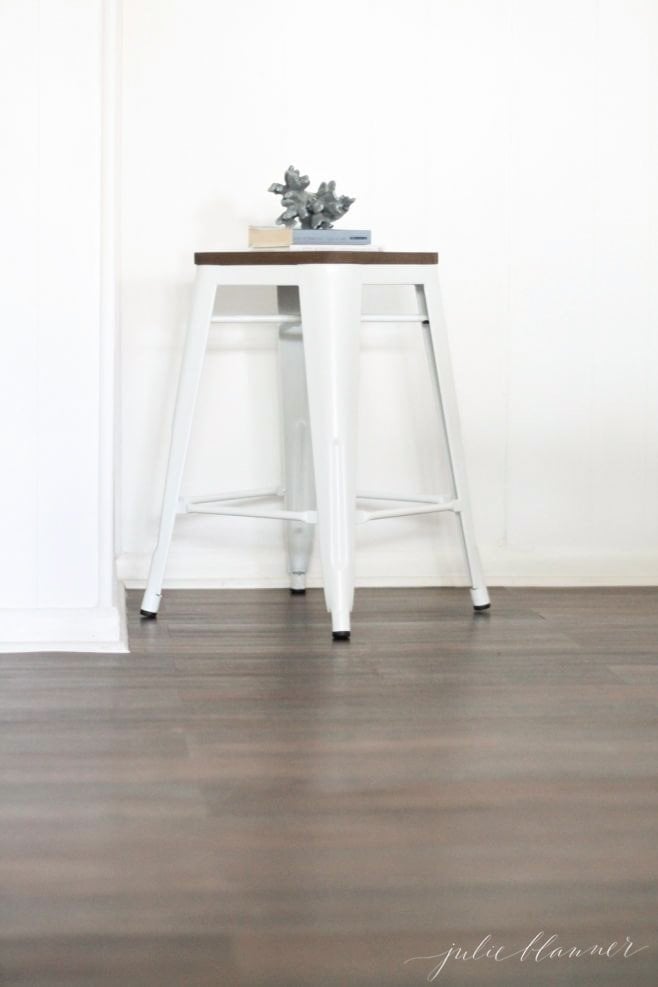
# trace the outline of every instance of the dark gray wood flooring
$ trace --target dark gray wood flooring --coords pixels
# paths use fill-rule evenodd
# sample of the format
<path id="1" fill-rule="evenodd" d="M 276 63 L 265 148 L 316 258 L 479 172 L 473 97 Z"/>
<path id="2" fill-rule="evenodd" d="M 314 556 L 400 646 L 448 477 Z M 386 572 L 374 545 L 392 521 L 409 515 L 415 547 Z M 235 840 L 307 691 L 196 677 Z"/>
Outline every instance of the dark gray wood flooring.
<path id="1" fill-rule="evenodd" d="M 556 934 L 565 948 L 633 940 L 636 956 L 450 961 L 433 982 L 446 985 L 654 987 L 658 979 L 658 589 L 496 590 L 491 613 L 474 618 L 465 590 L 358 590 L 351 644 L 332 644 L 321 593 L 292 598 L 286 591 L 169 591 L 157 622 L 139 622 L 139 593 L 128 593 L 132 654 L 0 655 L 0 984 L 27 987 L 400 987 L 427 983 L 438 960 L 404 960 L 441 954 L 453 944 L 472 950 L 486 935 L 506 953 L 521 949 L 538 933 Z"/>

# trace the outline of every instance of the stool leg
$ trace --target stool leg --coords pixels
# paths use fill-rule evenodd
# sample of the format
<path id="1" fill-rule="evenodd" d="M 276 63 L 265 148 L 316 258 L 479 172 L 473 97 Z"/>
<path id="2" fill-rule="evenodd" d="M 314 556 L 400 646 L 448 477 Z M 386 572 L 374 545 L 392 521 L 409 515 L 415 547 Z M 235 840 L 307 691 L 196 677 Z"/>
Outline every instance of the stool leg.
<path id="1" fill-rule="evenodd" d="M 279 358 L 283 427 L 285 506 L 288 511 L 315 510 L 315 494 L 309 412 L 301 325 L 283 324 L 279 331 Z M 299 521 L 288 521 L 286 531 L 291 594 L 304 594 L 306 587 L 306 579 L 314 538 L 314 525 Z M 279 314 L 299 316 L 299 292 L 295 286 L 280 286 L 277 290 Z"/>
<path id="2" fill-rule="evenodd" d="M 362 292 L 361 275 L 357 265 L 309 265 L 301 275 L 300 296 L 311 427 L 318 523 L 326 605 L 331 615 L 334 640 L 348 640 L 350 635 L 350 618 L 354 595 L 354 553 L 356 509 L 356 449 L 359 343 Z"/>
<path id="3" fill-rule="evenodd" d="M 477 611 L 487 610 L 491 605 L 482 570 L 475 536 L 469 499 L 457 403 L 444 318 L 437 275 L 429 275 L 424 284 L 416 288 L 420 311 L 427 313 L 427 321 L 422 325 L 433 389 L 447 448 L 455 497 L 459 504 L 458 516 L 463 546 L 470 582 L 473 607 Z"/>
<path id="4" fill-rule="evenodd" d="M 157 544 L 153 553 L 149 575 L 140 611 L 143 616 L 156 617 L 159 608 L 165 568 L 169 551 L 177 509 L 181 483 L 205 352 L 216 291 L 216 284 L 211 268 L 201 266 L 197 271 L 190 321 L 186 338 L 173 422 L 169 456 Z"/>

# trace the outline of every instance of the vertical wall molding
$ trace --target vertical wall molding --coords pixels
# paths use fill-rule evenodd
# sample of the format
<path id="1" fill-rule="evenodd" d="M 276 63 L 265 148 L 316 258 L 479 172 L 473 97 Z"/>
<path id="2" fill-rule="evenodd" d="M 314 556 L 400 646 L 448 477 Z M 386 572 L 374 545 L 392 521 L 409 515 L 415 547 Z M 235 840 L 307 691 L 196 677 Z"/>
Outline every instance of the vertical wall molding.
<path id="1" fill-rule="evenodd" d="M 101 605 L 108 605 L 116 601 L 117 586 L 114 566 L 107 566 L 107 559 L 115 556 L 115 480 L 117 436 L 116 432 L 117 384 L 117 260 L 118 250 L 117 195 L 118 93 L 119 82 L 120 0 L 103 0 L 101 47 L 101 239 L 99 392 L 100 396 L 99 423 L 100 444 L 99 455 L 99 515 L 101 519 L 99 554 L 99 600 Z"/>
<path id="2" fill-rule="evenodd" d="M 13 262 L 12 280 L 26 289 L 9 292 L 0 300 L 2 321 L 12 329 L 1 384 L 6 405 L 2 418 L 3 462 L 13 489 L 0 490 L 0 514 L 13 519 L 6 527 L 0 586 L 0 651 L 127 651 L 122 594 L 116 575 L 114 539 L 116 288 L 116 175 L 119 0 L 93 0 L 83 5 L 64 0 L 36 0 L 28 5 L 11 0 L 0 11 L 0 32 L 9 43 L 1 80 L 6 96 L 0 96 L 0 126 L 8 133 L 7 180 L 16 203 L 0 242 Z M 15 493 L 25 492 L 20 504 Z"/>

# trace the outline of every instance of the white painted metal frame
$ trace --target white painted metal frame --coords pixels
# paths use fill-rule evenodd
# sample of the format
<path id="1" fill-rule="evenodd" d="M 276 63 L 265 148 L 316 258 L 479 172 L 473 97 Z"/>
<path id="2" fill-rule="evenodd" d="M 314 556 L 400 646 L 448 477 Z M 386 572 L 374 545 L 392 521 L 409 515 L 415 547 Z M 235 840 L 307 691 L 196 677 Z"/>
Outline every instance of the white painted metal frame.
<path id="1" fill-rule="evenodd" d="M 141 608 L 144 615 L 157 615 L 176 513 L 199 513 L 287 520 L 290 585 L 293 592 L 303 592 L 316 527 L 319 535 L 325 598 L 335 638 L 349 638 L 354 594 L 354 545 L 356 524 L 388 518 L 451 511 L 458 517 L 475 610 L 488 609 L 489 599 L 480 564 L 469 503 L 455 392 L 435 265 L 306 264 L 274 266 L 199 265 L 179 384 L 158 539 Z M 261 323 L 278 325 L 283 417 L 284 483 L 281 487 L 180 498 L 180 488 L 210 324 Z M 356 493 L 356 444 L 360 322 L 422 323 L 435 401 L 448 453 L 453 490 L 448 494 L 401 495 L 376 492 Z M 278 315 L 212 315 L 217 289 L 227 285 L 271 285 L 277 287 Z M 403 315 L 361 315 L 362 291 L 364 284 L 415 285 L 419 312 Z M 235 502 L 250 502 L 281 497 L 284 509 L 237 506 Z M 372 511 L 357 510 L 357 499 L 388 502 L 391 506 Z"/>

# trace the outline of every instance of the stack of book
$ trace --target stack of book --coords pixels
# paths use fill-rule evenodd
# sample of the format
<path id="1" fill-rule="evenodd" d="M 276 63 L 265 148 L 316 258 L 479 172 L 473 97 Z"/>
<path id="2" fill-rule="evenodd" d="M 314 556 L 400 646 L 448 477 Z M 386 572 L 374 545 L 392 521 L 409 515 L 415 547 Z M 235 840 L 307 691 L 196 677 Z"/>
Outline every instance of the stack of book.
<path id="1" fill-rule="evenodd" d="M 324 249 L 328 247 L 348 247 L 369 246 L 371 250 L 371 230 L 323 229 L 313 230 L 280 226 L 266 227 L 259 227 L 249 226 L 249 247 L 255 249 L 275 249 L 295 247 L 318 247 Z"/>

